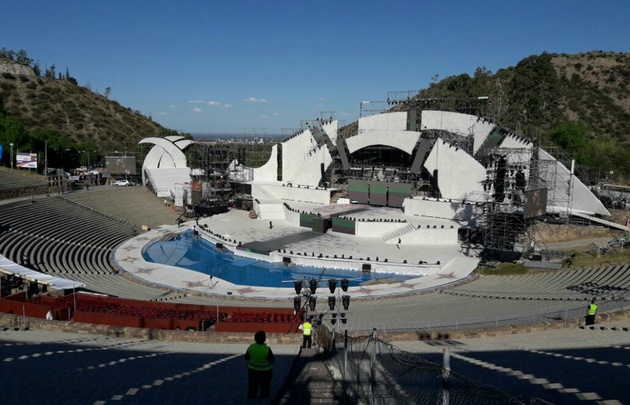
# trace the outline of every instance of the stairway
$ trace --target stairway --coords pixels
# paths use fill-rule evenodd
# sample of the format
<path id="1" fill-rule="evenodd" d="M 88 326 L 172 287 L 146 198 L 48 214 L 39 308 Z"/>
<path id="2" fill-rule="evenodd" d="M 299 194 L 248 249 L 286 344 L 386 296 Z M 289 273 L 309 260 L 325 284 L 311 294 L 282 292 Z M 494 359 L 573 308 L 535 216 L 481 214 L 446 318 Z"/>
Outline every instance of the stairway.
<path id="1" fill-rule="evenodd" d="M 399 238 L 404 235 L 412 232 L 416 230 L 415 226 L 410 223 L 407 224 L 407 225 L 401 228 L 399 228 L 393 231 L 388 232 L 382 235 L 382 239 L 386 242 L 390 240 Z"/>

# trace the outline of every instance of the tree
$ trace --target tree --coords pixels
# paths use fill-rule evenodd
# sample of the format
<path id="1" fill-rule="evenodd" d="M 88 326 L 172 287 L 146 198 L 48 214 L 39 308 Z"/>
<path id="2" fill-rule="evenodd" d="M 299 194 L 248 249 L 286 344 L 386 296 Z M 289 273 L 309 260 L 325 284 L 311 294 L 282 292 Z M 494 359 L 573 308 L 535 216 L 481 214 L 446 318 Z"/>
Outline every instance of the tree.
<path id="1" fill-rule="evenodd" d="M 105 88 L 104 96 L 105 98 L 109 98 L 111 94 L 112 90 L 109 86 Z"/>
<path id="2" fill-rule="evenodd" d="M 39 77 L 41 76 L 41 69 L 39 63 L 39 61 L 35 62 L 34 62 L 33 66 L 32 66 L 34 74 Z"/>
<path id="3" fill-rule="evenodd" d="M 29 66 L 33 63 L 32 59 L 28 57 L 27 52 L 23 49 L 21 49 L 21 50 L 17 52 L 15 61 L 21 64 Z"/>
<path id="4" fill-rule="evenodd" d="M 589 155 L 591 149 L 587 138 L 588 128 L 582 121 L 562 121 L 556 125 L 543 135 L 554 144 L 561 148 L 565 152 L 573 155 L 582 163 L 589 162 L 591 159 Z"/>
<path id="5" fill-rule="evenodd" d="M 561 97 L 559 86 L 559 80 L 552 63 L 552 58 L 550 54 L 544 53 L 539 56 L 535 55 L 524 59 L 516 65 L 509 87 L 509 101 L 511 108 L 515 113 L 514 124 L 527 134 L 532 133 L 539 128 L 546 128 L 557 119 L 558 109 L 557 102 Z"/>
<path id="6" fill-rule="evenodd" d="M 48 68 L 46 69 L 45 76 L 47 78 L 55 79 L 56 78 L 56 74 L 55 69 L 56 69 L 54 64 L 53 64 Z"/>

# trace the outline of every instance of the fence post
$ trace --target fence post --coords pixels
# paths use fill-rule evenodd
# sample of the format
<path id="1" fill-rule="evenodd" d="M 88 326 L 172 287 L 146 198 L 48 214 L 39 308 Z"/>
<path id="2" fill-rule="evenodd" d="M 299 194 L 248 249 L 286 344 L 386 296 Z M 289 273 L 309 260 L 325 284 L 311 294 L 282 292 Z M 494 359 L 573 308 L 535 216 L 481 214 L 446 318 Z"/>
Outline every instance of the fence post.
<path id="1" fill-rule="evenodd" d="M 348 333 L 347 328 L 344 333 L 344 382 L 347 377 L 348 373 Z"/>
<path id="2" fill-rule="evenodd" d="M 376 362 L 376 355 L 377 347 L 376 349 L 377 329 L 374 327 L 370 340 L 373 346 L 371 351 L 370 378 L 370 385 L 371 397 L 370 404 L 375 405 L 375 391 L 374 393 L 376 382 L 375 372 Z"/>
<path id="3" fill-rule="evenodd" d="M 449 405 L 449 392 L 448 388 L 450 376 L 450 350 L 447 346 L 443 350 L 443 357 L 442 380 L 442 384 L 443 388 L 442 395 L 442 405 Z"/>

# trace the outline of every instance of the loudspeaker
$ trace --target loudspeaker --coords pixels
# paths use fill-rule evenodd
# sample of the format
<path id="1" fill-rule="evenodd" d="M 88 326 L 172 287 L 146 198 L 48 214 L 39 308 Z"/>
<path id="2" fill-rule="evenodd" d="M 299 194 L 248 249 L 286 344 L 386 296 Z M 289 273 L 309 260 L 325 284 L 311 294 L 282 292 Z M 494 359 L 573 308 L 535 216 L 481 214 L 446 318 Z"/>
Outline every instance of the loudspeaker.
<path id="1" fill-rule="evenodd" d="M 192 204 L 197 204 L 197 205 L 201 203 L 201 190 L 192 189 L 191 192 L 191 200 Z"/>

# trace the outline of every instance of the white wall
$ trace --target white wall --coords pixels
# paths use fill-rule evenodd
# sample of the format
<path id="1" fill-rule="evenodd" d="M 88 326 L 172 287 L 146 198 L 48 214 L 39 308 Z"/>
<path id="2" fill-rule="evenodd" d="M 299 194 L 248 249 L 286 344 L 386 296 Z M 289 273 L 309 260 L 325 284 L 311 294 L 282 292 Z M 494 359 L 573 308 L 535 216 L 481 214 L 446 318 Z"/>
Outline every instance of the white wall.
<path id="1" fill-rule="evenodd" d="M 378 114 L 366 117 L 363 117 L 358 120 L 358 132 L 360 133 L 366 131 L 380 130 L 401 131 L 405 131 L 407 128 L 407 112 L 392 112 L 390 113 Z"/>
<path id="2" fill-rule="evenodd" d="M 337 138 L 338 125 L 338 121 L 334 119 L 334 121 L 329 122 L 322 125 L 322 127 L 327 136 L 331 139 L 332 143 L 336 146 Z"/>
<path id="3" fill-rule="evenodd" d="M 346 139 L 346 143 L 351 154 L 365 147 L 373 145 L 382 145 L 389 146 L 400 149 L 409 154 L 411 154 L 420 136 L 419 132 L 406 131 L 400 130 L 390 130 L 388 131 L 378 130 L 360 133 L 352 137 Z"/>
<path id="4" fill-rule="evenodd" d="M 470 155 L 463 150 L 450 145 L 444 141 L 438 140 L 434 145 L 427 159 L 423 165 L 431 174 L 436 168 L 438 171 L 438 184 L 443 198 L 461 200 L 468 198 L 475 194 L 483 193 L 483 187 L 481 182 L 485 179 L 485 168 Z"/>
<path id="5" fill-rule="evenodd" d="M 315 141 L 311 134 L 310 130 L 306 130 L 282 143 L 282 178 L 284 182 L 293 181 L 294 176 L 298 173 L 303 162 L 306 158 L 308 152 L 313 146 Z"/>
<path id="6" fill-rule="evenodd" d="M 573 179 L 572 196 L 573 200 L 572 209 L 583 213 L 594 214 L 598 214 L 606 216 L 611 216 L 608 211 L 599 200 L 575 175 Z M 568 201 L 569 197 L 567 194 L 567 185 L 559 180 L 568 180 L 570 177 L 570 170 L 561 163 L 556 161 L 556 167 L 557 175 L 551 170 L 546 171 L 546 181 L 552 185 L 554 175 L 556 175 L 556 181 L 554 193 L 561 200 Z M 539 151 L 539 160 L 557 160 L 541 148 Z"/>
<path id="7" fill-rule="evenodd" d="M 258 168 L 253 168 L 253 181 L 276 181 L 277 179 L 278 164 L 277 163 L 277 152 L 278 146 L 273 144 L 270 157 L 268 161 L 262 166 Z"/>
<path id="8" fill-rule="evenodd" d="M 463 204 L 460 202 L 454 202 L 431 200 L 423 200 L 422 198 L 415 197 L 417 198 L 408 198 L 404 200 L 405 207 L 404 211 L 406 215 L 437 218 L 466 222 L 471 220 L 474 216 L 473 204 Z"/>
<path id="9" fill-rule="evenodd" d="M 255 203 L 255 209 L 259 220 L 285 219 L 285 211 L 284 207 L 282 203 Z"/>
<path id="10" fill-rule="evenodd" d="M 299 184 L 301 185 L 318 186 L 321 179 L 321 168 L 320 166 L 323 162 L 325 171 L 332 162 L 332 157 L 326 144 L 309 152 L 302 161 L 297 172 L 293 174 L 290 181 L 295 185 Z M 283 163 L 285 158 L 283 154 Z"/>
<path id="11" fill-rule="evenodd" d="M 444 229 L 438 228 L 435 229 L 431 228 L 421 228 L 409 233 L 400 236 L 401 244 L 404 245 L 410 244 L 433 245 L 458 244 L 458 228 L 445 227 Z M 398 243 L 396 239 L 385 242 L 389 244 Z"/>
<path id="12" fill-rule="evenodd" d="M 294 211 L 290 210 L 283 205 L 284 210 L 285 220 L 289 224 L 293 226 L 299 227 L 300 225 L 300 212 L 298 211 Z"/>
<path id="13" fill-rule="evenodd" d="M 425 110 L 422 111 L 422 129 L 439 129 L 444 130 L 458 134 L 467 135 L 474 134 L 474 144 L 473 151 L 476 153 L 487 137 L 494 128 L 494 124 L 480 120 L 479 121 L 477 116 L 453 112 Z"/>
<path id="14" fill-rule="evenodd" d="M 330 204 L 330 189 L 325 190 L 320 188 L 309 187 L 309 190 L 304 187 L 298 188 L 296 184 L 292 187 L 287 187 L 280 184 L 262 184 L 252 183 L 252 195 L 254 198 L 271 199 L 271 197 L 289 202 L 305 202 L 326 205 Z"/>

